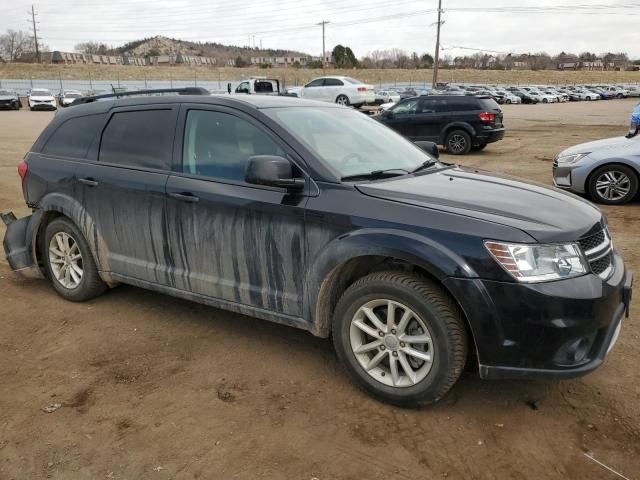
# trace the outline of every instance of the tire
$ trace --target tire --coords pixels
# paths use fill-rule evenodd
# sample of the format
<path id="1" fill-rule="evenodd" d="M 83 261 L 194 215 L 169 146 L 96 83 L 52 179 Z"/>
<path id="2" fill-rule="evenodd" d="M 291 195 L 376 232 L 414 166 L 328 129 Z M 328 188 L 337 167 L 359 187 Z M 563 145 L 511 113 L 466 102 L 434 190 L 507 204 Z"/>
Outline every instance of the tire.
<path id="1" fill-rule="evenodd" d="M 455 155 L 462 155 L 466 154 L 470 151 L 472 143 L 470 135 L 464 130 L 453 130 L 447 134 L 445 141 L 445 147 L 448 153 Z"/>
<path id="2" fill-rule="evenodd" d="M 471 151 L 475 151 L 476 152 L 484 150 L 486 148 L 487 144 L 480 144 L 482 145 L 478 145 L 472 146 Z"/>
<path id="3" fill-rule="evenodd" d="M 599 203 L 611 205 L 621 205 L 629 202 L 637 195 L 639 181 L 637 173 L 627 166 L 615 164 L 616 165 L 606 165 L 598 169 L 590 175 L 587 188 L 590 197 L 595 201 Z M 617 189 L 613 190 L 610 187 L 617 184 Z"/>
<path id="4" fill-rule="evenodd" d="M 41 251 L 47 273 L 47 277 L 58 294 L 65 299 L 76 302 L 85 301 L 97 297 L 106 291 L 107 287 L 100 277 L 89 247 L 83 235 L 73 223 L 67 217 L 55 218 L 46 228 Z M 74 269 L 73 264 L 81 270 Z M 76 260 L 70 262 L 75 256 Z M 61 258 L 65 258 L 64 263 Z M 66 276 L 65 272 L 70 272 Z"/>
<path id="5" fill-rule="evenodd" d="M 510 99 L 507 99 L 506 102 L 506 104 L 511 104 L 512 103 Z"/>
<path id="6" fill-rule="evenodd" d="M 462 314 L 457 305 L 441 287 L 427 279 L 400 272 L 381 272 L 368 275 L 357 281 L 346 290 L 338 302 L 332 321 L 333 342 L 338 357 L 355 383 L 360 387 L 382 401 L 404 407 L 412 407 L 431 404 L 441 399 L 457 381 L 463 371 L 467 356 L 467 335 Z M 390 327 L 380 324 L 388 333 L 382 337 L 373 324 L 363 312 L 362 307 L 372 306 L 372 312 L 379 320 L 386 317 L 390 302 L 394 307 L 394 327 L 407 332 L 420 342 L 402 342 L 403 334 Z M 378 363 L 368 370 L 362 365 L 377 357 Z M 402 318 L 409 309 L 409 320 L 402 328 Z M 360 329 L 354 322 L 364 325 L 374 337 Z M 370 350 L 354 352 L 363 346 Z M 379 344 L 379 348 L 370 348 L 372 344 Z M 392 370 L 392 363 L 398 368 Z"/>
<path id="7" fill-rule="evenodd" d="M 548 99 L 544 98 L 543 97 L 542 103 L 548 103 Z"/>
<path id="8" fill-rule="evenodd" d="M 30 111 L 34 111 L 34 107 L 30 107 L 32 106 L 28 107 L 30 108 Z"/>
<path id="9" fill-rule="evenodd" d="M 592 101 L 592 97 L 591 96 L 587 96 L 586 100 L 588 101 Z"/>
<path id="10" fill-rule="evenodd" d="M 345 95 L 340 95 L 336 98 L 335 103 L 337 104 L 345 106 L 349 106 L 350 104 L 349 98 Z"/>

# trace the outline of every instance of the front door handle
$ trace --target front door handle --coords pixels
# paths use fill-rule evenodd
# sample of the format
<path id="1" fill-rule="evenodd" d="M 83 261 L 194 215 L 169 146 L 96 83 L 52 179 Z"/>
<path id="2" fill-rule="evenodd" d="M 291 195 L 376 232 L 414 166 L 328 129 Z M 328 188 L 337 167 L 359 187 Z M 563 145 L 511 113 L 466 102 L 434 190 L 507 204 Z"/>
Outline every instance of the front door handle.
<path id="1" fill-rule="evenodd" d="M 99 185 L 99 182 L 95 180 L 92 178 L 79 178 L 79 182 L 90 187 L 95 187 Z"/>
<path id="2" fill-rule="evenodd" d="M 196 196 L 191 193 L 187 192 L 182 193 L 178 192 L 171 192 L 170 191 L 169 196 L 178 200 L 190 203 L 195 203 L 199 201 L 199 197 Z"/>

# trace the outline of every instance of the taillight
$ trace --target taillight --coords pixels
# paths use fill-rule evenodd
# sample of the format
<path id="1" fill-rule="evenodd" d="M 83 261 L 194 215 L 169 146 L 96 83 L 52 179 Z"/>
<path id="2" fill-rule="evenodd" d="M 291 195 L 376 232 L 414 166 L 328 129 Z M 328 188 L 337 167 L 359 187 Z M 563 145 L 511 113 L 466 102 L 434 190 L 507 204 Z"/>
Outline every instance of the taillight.
<path id="1" fill-rule="evenodd" d="M 362 86 L 361 87 L 357 87 L 357 91 L 359 92 L 363 92 L 367 91 L 367 88 Z"/>
<path id="2" fill-rule="evenodd" d="M 479 116 L 480 120 L 485 123 L 493 123 L 495 120 L 495 114 L 493 113 L 487 112 L 483 112 L 479 114 Z"/>
<path id="3" fill-rule="evenodd" d="M 28 172 L 28 167 L 27 163 L 23 160 L 19 163 L 18 168 L 18 174 L 23 182 Z"/>

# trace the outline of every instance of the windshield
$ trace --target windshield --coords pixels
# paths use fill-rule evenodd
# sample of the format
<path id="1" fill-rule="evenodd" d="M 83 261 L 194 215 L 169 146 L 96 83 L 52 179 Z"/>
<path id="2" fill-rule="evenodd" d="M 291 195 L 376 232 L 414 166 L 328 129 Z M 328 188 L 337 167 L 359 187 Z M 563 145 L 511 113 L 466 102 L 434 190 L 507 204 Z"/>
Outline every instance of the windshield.
<path id="1" fill-rule="evenodd" d="M 64 94 L 65 98 L 78 98 L 82 96 L 81 94 L 77 93 L 66 93 Z"/>
<path id="2" fill-rule="evenodd" d="M 363 114 L 349 109 L 312 107 L 284 108 L 264 109 L 265 113 L 282 125 L 309 149 L 333 169 L 341 177 L 368 173 L 379 170 L 397 170 L 412 171 L 426 162 L 433 159 L 417 147 L 387 127 Z"/>
<path id="3" fill-rule="evenodd" d="M 34 96 L 50 96 L 51 94 L 49 90 L 39 89 L 35 89 L 31 91 L 31 95 Z"/>
<path id="4" fill-rule="evenodd" d="M 343 80 L 349 83 L 354 84 L 362 84 L 363 82 L 357 80 L 350 77 L 344 77 Z"/>
<path id="5" fill-rule="evenodd" d="M 2 96 L 6 96 L 13 95 L 12 93 L 7 90 L 1 90 L 0 88 L 0 95 Z"/>

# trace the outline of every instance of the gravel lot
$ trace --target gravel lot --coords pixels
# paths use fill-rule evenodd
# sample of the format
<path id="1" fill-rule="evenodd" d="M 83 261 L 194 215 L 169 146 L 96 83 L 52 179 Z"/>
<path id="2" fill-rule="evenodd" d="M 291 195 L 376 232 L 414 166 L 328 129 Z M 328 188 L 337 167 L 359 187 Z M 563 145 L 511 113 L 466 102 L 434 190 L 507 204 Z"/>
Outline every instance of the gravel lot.
<path id="1" fill-rule="evenodd" d="M 625 320 L 619 342 L 602 368 L 583 379 L 557 382 L 541 381 L 482 382 L 472 371 L 466 374 L 441 404 L 426 410 L 403 410 L 378 403 L 354 388 L 338 365 L 329 342 L 297 330 L 185 302 L 124 285 L 96 300 L 81 304 L 66 303 L 43 281 L 28 281 L 12 275 L 4 258 L 0 260 L 0 479 L 151 479 L 214 478 L 310 480 L 382 478 L 415 479 L 465 479 L 550 478 L 613 479 L 617 477 L 585 456 L 585 452 L 631 479 L 640 479 L 640 359 L 639 336 L 640 294 L 633 302 L 631 318 Z M 572 144 L 625 133 L 634 100 L 527 106 L 504 106 L 507 138 L 479 153 L 455 159 L 461 163 L 509 173 L 550 184 L 552 157 L 561 149 Z M 15 166 L 54 114 L 24 111 L 0 113 L 0 208 L 26 214 Z M 632 270 L 640 273 L 640 201 L 623 207 L 606 208 L 614 241 Z M 61 405 L 50 414 L 42 410 L 51 404 Z"/>

